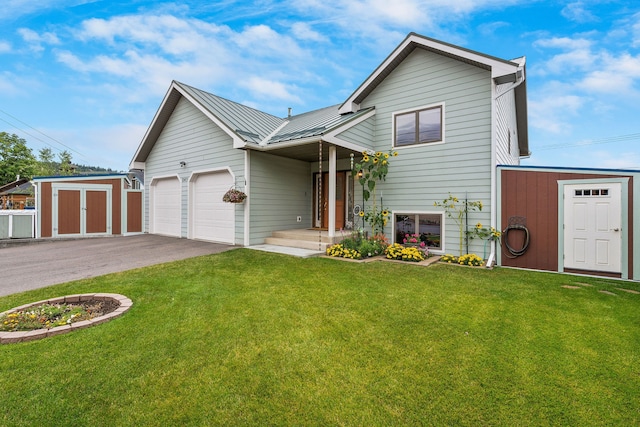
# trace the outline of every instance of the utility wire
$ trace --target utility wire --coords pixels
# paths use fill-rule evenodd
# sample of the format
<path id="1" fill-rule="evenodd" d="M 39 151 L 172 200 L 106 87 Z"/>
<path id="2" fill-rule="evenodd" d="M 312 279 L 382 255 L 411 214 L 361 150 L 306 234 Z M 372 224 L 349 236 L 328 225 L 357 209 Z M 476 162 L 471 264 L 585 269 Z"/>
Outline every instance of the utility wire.
<path id="1" fill-rule="evenodd" d="M 561 143 L 548 145 L 537 148 L 536 151 L 558 149 L 569 147 L 584 146 L 594 145 L 628 141 L 640 139 L 640 133 L 633 133 L 635 134 L 630 134 L 610 137 L 593 140 L 588 140 L 580 142 L 577 142 L 566 144 Z"/>
<path id="2" fill-rule="evenodd" d="M 1 109 L 0 108 L 0 112 L 21 123 L 31 129 L 46 137 L 69 150 L 77 154 L 84 159 L 88 160 L 83 154 L 67 145 L 48 135 L 37 129 L 25 122 L 12 115 Z M 34 135 L 27 131 L 4 119 L 0 118 L 4 122 L 23 132 L 28 135 L 37 140 L 52 148 L 54 148 L 51 144 Z"/>

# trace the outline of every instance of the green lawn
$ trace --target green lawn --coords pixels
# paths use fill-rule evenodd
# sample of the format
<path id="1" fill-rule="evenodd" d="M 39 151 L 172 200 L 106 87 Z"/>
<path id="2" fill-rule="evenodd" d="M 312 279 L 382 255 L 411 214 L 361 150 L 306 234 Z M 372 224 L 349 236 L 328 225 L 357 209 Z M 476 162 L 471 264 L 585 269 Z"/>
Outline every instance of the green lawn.
<path id="1" fill-rule="evenodd" d="M 124 316 L 96 327 L 38 341 L 0 346 L 0 426 L 56 426 L 351 425 L 640 425 L 640 295 L 616 290 L 621 287 L 638 290 L 638 283 L 504 269 L 474 269 L 441 264 L 430 267 L 385 262 L 355 263 L 326 258 L 302 259 L 242 249 L 76 282 L 0 298 L 0 311 L 33 301 L 76 293 L 107 292 L 127 295 L 135 304 Z M 573 283 L 580 289 L 562 288 Z"/>

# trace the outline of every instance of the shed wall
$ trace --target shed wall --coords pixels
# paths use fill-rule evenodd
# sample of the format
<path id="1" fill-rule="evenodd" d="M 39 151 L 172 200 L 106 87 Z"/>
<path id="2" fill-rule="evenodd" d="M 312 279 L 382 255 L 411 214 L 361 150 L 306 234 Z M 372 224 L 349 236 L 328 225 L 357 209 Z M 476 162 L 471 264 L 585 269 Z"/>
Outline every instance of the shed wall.
<path id="1" fill-rule="evenodd" d="M 629 255 L 629 277 L 633 277 L 633 269 L 634 249 L 633 245 L 634 225 L 633 207 L 634 203 L 633 180 L 633 175 L 577 172 L 503 169 L 500 173 L 501 177 L 500 191 L 501 195 L 501 202 L 500 229 L 504 230 L 508 225 L 510 217 L 524 217 L 531 237 L 529 245 L 524 255 L 514 258 L 505 249 L 503 243 L 500 263 L 504 266 L 551 271 L 559 271 L 558 259 L 559 243 L 559 232 L 558 181 L 567 180 L 580 180 L 628 177 L 629 181 L 628 193 L 629 197 L 628 211 L 629 225 L 627 232 L 629 237 L 627 250 Z M 511 241 L 513 247 L 518 247 L 520 240 Z"/>

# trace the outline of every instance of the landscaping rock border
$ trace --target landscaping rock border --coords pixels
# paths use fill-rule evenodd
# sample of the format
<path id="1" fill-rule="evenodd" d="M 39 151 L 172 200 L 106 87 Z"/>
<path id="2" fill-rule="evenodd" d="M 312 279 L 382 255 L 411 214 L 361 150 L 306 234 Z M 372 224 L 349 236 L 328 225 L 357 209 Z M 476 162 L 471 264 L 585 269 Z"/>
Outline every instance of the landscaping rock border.
<path id="1" fill-rule="evenodd" d="M 116 302 L 120 305 L 116 310 L 99 317 L 49 329 L 41 329 L 29 331 L 9 332 L 0 332 L 0 344 L 8 344 L 35 340 L 57 335 L 64 334 L 72 331 L 86 328 L 106 322 L 120 316 L 130 309 L 133 304 L 131 300 L 125 296 L 119 294 L 107 293 L 97 293 L 93 294 L 81 294 L 71 295 L 49 299 L 23 305 L 0 313 L 0 316 L 48 303 L 53 304 L 75 303 L 94 300 L 111 300 Z"/>

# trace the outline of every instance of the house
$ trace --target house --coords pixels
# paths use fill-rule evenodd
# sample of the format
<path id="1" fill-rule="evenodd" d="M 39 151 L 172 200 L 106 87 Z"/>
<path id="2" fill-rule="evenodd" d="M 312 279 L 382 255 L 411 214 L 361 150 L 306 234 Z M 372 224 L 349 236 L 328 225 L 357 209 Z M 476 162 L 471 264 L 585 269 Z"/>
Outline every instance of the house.
<path id="1" fill-rule="evenodd" d="M 342 237 L 339 230 L 363 227 L 355 211 L 369 208 L 371 201 L 363 202 L 361 185 L 352 177 L 353 162 L 358 162 L 364 152 L 397 150 L 398 156 L 392 159 L 386 180 L 378 186 L 379 202 L 393 214 L 384 231 L 392 242 L 407 232 L 429 233 L 432 253 L 458 253 L 458 225 L 433 203 L 450 195 L 483 202 L 485 209 L 470 215 L 468 222 L 497 226 L 497 164 L 518 165 L 521 157 L 528 154 L 525 58 L 505 60 L 411 33 L 343 103 L 290 117 L 277 117 L 175 81 L 172 83 L 131 161 L 130 168 L 145 170 L 145 232 L 249 246 L 268 242 L 294 244 L 289 240 L 276 239 L 286 237 L 317 248 Z M 232 187 L 249 195 L 243 204 L 222 203 L 222 195 Z M 483 254 L 483 242 L 473 240 L 468 251 Z M 291 230 L 325 230 L 312 232 L 311 243 L 303 243 L 304 235 Z"/>
<path id="2" fill-rule="evenodd" d="M 142 232 L 143 190 L 135 188 L 135 180 L 131 174 L 119 173 L 85 175 L 34 177 L 32 181 L 35 189 L 37 211 L 36 238 L 88 237 L 133 234 Z"/>
<path id="3" fill-rule="evenodd" d="M 0 210 L 5 209 L 24 209 L 33 206 L 33 193 L 32 186 L 28 179 L 24 178 L 20 178 L 13 182 L 0 186 Z"/>
<path id="4" fill-rule="evenodd" d="M 635 244 L 640 241 L 640 218 L 633 213 L 640 208 L 640 187 L 636 182 L 640 177 L 640 170 L 629 170 L 528 166 L 499 166 L 499 228 L 504 231 L 502 238 L 502 250 L 498 252 L 499 265 L 529 269 L 597 275 L 636 280 L 640 279 L 640 250 L 635 250 Z"/>

